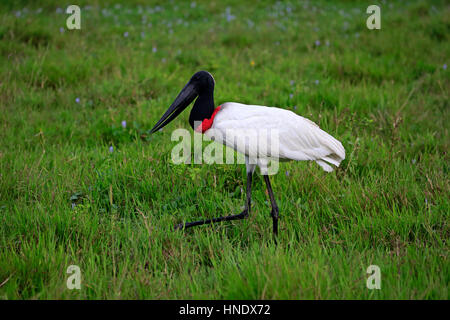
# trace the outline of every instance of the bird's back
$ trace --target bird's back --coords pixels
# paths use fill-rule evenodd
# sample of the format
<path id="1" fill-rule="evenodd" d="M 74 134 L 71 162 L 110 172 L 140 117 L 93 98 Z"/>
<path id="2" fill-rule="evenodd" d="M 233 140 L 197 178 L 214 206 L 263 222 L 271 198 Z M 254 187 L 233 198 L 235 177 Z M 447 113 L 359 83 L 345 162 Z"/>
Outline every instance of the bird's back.
<path id="1" fill-rule="evenodd" d="M 291 111 L 279 108 L 253 105 L 248 105 L 232 102 L 228 102 L 221 105 L 221 109 L 217 114 L 211 127 L 205 134 L 249 157 L 258 159 L 272 157 L 277 157 L 281 160 L 314 160 L 326 171 L 333 171 L 332 165 L 338 166 L 345 157 L 345 151 L 341 143 L 310 120 L 300 116 Z"/>

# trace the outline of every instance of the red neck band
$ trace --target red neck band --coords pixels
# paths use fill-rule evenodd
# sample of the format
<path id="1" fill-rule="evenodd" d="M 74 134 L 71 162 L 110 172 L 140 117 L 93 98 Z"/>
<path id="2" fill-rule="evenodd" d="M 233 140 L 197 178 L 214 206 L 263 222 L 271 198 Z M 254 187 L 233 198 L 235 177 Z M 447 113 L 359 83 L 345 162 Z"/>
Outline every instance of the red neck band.
<path id="1" fill-rule="evenodd" d="M 213 123 L 214 119 L 214 118 L 219 110 L 221 109 L 221 108 L 220 104 L 218 107 L 216 107 L 210 119 L 204 119 L 200 125 L 195 129 L 196 132 L 203 133 L 209 129 L 210 129 Z"/>

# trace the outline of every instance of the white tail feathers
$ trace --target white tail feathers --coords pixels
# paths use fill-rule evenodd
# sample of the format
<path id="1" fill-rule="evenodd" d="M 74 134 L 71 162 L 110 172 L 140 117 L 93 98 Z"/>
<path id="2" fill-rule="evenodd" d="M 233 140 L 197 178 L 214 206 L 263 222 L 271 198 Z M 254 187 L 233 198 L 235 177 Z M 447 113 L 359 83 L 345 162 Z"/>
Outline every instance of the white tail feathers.
<path id="1" fill-rule="evenodd" d="M 316 163 L 320 165 L 327 173 L 333 171 L 333 167 L 329 164 L 331 164 L 337 167 L 340 165 L 341 161 L 345 159 L 345 150 L 342 145 L 342 143 L 330 135 L 323 131 L 321 132 L 325 133 L 324 138 L 322 142 L 331 152 L 327 155 L 321 158 L 316 160 Z"/>
<path id="2" fill-rule="evenodd" d="M 333 171 L 333 167 L 328 164 L 324 161 L 320 160 L 316 160 L 316 163 L 320 165 L 326 172 L 331 172 Z"/>

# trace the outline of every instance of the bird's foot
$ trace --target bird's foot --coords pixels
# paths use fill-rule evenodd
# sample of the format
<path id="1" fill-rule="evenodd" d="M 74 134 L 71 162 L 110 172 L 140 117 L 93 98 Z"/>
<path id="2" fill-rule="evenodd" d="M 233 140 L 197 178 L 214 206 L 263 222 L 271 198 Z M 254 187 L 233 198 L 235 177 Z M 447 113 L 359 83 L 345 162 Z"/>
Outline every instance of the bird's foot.
<path id="1" fill-rule="evenodd" d="M 278 234 L 278 225 L 279 211 L 277 207 L 273 208 L 272 209 L 271 214 L 273 221 L 273 232 L 276 242 L 276 238 Z"/>
<path id="2" fill-rule="evenodd" d="M 210 224 L 218 222 L 236 220 L 245 219 L 248 215 L 248 209 L 245 209 L 244 211 L 238 214 L 226 216 L 219 217 L 211 219 L 205 220 L 201 220 L 192 222 L 188 222 L 175 225 L 175 230 L 179 230 L 186 229 L 190 227 L 206 224 Z"/>

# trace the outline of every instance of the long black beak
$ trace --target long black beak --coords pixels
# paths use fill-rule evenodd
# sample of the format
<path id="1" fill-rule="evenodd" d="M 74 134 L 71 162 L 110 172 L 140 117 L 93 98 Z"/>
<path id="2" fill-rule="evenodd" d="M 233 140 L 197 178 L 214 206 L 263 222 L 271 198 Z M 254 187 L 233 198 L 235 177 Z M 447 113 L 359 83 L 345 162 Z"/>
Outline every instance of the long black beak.
<path id="1" fill-rule="evenodd" d="M 151 131 L 151 134 L 158 130 L 164 127 L 179 115 L 198 95 L 198 93 L 195 85 L 190 82 L 188 82 L 178 95 L 175 100 L 161 118 L 156 124 Z"/>

